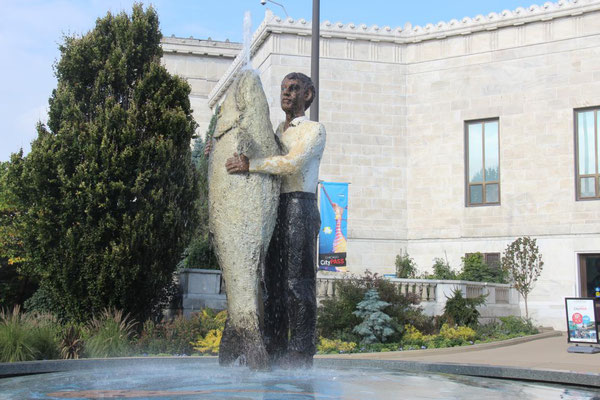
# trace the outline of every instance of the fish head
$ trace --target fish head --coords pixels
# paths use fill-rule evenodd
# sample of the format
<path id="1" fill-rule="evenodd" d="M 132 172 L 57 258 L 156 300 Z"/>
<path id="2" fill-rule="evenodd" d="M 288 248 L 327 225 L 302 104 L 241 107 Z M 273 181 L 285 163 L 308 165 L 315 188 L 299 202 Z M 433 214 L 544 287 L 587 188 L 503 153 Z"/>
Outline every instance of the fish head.
<path id="1" fill-rule="evenodd" d="M 232 130 L 241 126 L 243 118 L 252 118 L 257 115 L 264 115 L 264 109 L 268 110 L 268 106 L 261 83 L 260 78 L 256 72 L 252 70 L 243 70 L 234 81 L 228 90 L 225 99 L 221 105 L 218 117 L 214 136 L 219 137 Z"/>
<path id="2" fill-rule="evenodd" d="M 214 137 L 217 138 L 237 127 L 241 118 L 241 113 L 236 104 L 234 92 L 231 92 L 231 87 L 220 107 L 214 134 Z"/>

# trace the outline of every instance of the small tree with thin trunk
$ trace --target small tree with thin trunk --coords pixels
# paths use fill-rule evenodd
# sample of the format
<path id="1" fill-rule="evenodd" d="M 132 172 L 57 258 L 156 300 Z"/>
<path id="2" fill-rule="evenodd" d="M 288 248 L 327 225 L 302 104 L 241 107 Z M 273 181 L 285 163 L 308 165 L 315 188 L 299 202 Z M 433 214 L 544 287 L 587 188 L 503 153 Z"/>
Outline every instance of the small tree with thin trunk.
<path id="1" fill-rule="evenodd" d="M 529 237 L 521 237 L 508 245 L 502 256 L 502 267 L 509 275 L 512 283 L 517 291 L 523 296 L 525 304 L 526 318 L 529 318 L 528 313 L 528 296 L 541 273 L 544 265 L 542 258 L 536 243 L 536 239 L 532 239 Z"/>

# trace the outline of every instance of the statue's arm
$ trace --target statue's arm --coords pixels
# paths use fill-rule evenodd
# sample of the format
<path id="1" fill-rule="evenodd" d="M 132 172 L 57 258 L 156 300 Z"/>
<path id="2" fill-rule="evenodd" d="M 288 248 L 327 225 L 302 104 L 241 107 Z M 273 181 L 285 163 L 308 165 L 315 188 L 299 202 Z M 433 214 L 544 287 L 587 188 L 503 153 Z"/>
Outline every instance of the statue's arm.
<path id="1" fill-rule="evenodd" d="M 309 160 L 318 155 L 322 154 L 325 144 L 325 139 L 326 135 L 324 126 L 321 124 L 311 124 L 306 130 L 301 140 L 298 140 L 294 146 L 290 148 L 287 154 L 279 156 L 275 156 L 264 158 L 249 159 L 249 171 L 252 172 L 266 173 L 276 175 L 291 175 L 297 173 Z"/>

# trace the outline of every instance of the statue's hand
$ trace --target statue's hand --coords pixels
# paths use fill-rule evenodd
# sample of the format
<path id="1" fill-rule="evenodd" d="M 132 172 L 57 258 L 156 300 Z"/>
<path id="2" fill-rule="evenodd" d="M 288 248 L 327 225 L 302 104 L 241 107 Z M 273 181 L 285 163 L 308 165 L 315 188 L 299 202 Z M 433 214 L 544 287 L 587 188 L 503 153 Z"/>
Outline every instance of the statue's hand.
<path id="1" fill-rule="evenodd" d="M 242 154 L 234 153 L 233 157 L 227 159 L 225 166 L 228 173 L 232 174 L 239 173 L 244 173 L 249 171 L 249 160 L 246 156 Z"/>

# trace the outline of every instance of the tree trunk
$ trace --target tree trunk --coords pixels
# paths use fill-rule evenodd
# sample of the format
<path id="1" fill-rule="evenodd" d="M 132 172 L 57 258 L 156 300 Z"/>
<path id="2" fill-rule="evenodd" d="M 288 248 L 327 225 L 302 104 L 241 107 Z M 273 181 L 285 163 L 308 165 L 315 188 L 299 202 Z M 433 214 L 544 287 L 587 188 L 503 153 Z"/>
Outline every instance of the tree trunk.
<path id="1" fill-rule="evenodd" d="M 528 298 L 527 294 L 523 294 L 525 304 L 526 318 L 527 319 L 529 319 L 528 314 L 528 309 L 527 296 Z"/>

